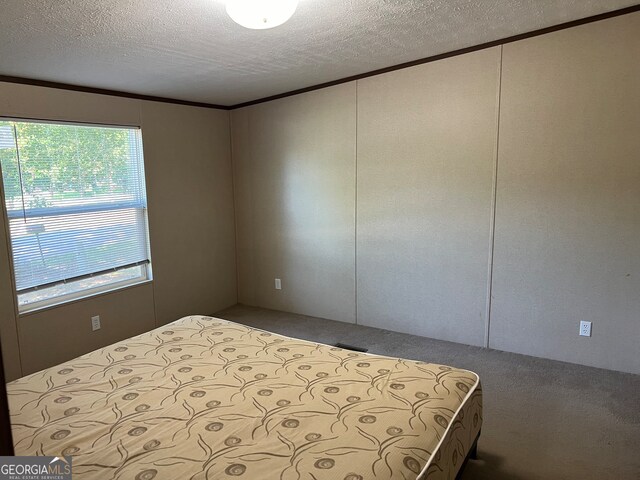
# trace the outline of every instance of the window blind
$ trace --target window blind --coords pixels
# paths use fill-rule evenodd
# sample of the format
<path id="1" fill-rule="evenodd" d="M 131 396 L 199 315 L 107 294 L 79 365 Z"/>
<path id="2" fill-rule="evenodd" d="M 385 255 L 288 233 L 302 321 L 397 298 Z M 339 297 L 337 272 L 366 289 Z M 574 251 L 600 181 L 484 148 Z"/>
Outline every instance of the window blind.
<path id="1" fill-rule="evenodd" d="M 16 286 L 19 294 L 36 289 L 101 273 L 143 264 L 150 262 L 147 230 L 146 199 L 140 130 L 136 128 L 51 123 L 0 119 L 0 160 L 10 232 Z"/>

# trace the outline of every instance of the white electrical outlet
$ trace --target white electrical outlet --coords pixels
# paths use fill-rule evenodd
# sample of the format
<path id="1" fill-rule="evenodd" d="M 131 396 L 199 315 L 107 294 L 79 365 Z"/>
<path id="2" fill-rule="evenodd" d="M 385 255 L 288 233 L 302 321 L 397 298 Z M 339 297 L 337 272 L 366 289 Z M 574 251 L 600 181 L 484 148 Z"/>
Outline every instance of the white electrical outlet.
<path id="1" fill-rule="evenodd" d="M 281 290 L 281 279 L 277 278 L 275 280 L 275 289 L 280 290 Z"/>
<path id="2" fill-rule="evenodd" d="M 591 330 L 592 322 L 588 321 L 581 321 L 580 323 L 579 334 L 580 336 L 584 336 L 591 337 Z"/>
<path id="3" fill-rule="evenodd" d="M 100 316 L 93 316 L 92 318 L 91 316 L 92 331 L 95 331 L 101 329 Z"/>

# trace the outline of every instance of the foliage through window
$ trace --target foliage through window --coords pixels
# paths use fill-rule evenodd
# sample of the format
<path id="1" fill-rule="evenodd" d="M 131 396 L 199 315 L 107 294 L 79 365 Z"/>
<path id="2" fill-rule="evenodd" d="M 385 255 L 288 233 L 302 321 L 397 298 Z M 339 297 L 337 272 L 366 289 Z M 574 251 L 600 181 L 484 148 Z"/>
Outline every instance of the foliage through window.
<path id="1" fill-rule="evenodd" d="M 5 200 L 9 223 L 15 279 L 20 311 L 32 309 L 150 279 L 150 258 L 148 240 L 146 198 L 140 129 L 132 128 L 0 119 L 0 156 Z"/>

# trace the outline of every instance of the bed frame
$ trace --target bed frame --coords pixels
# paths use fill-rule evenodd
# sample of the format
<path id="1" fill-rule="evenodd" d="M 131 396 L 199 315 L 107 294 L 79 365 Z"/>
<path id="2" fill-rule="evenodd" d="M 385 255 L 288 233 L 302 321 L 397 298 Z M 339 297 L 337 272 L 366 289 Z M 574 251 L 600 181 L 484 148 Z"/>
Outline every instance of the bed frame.
<path id="1" fill-rule="evenodd" d="M 7 394 L 3 360 L 1 346 L 0 348 L 0 456 L 13 456 L 14 452 L 11 428 Z"/>

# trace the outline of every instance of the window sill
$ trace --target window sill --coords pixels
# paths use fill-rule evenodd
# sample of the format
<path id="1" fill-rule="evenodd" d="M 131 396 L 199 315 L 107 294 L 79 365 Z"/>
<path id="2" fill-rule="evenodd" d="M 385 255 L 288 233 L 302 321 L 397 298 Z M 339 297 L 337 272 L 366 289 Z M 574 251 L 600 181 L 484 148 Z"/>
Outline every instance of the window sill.
<path id="1" fill-rule="evenodd" d="M 131 289 L 148 285 L 153 283 L 153 279 L 144 279 L 126 285 L 118 286 L 105 290 L 92 293 L 82 294 L 71 299 L 61 300 L 58 302 L 46 305 L 38 306 L 36 305 L 32 308 L 24 309 L 18 312 L 18 317 L 21 318 L 30 316 L 45 311 L 64 307 L 76 303 L 99 297 L 113 294 L 121 292 L 125 290 Z"/>

